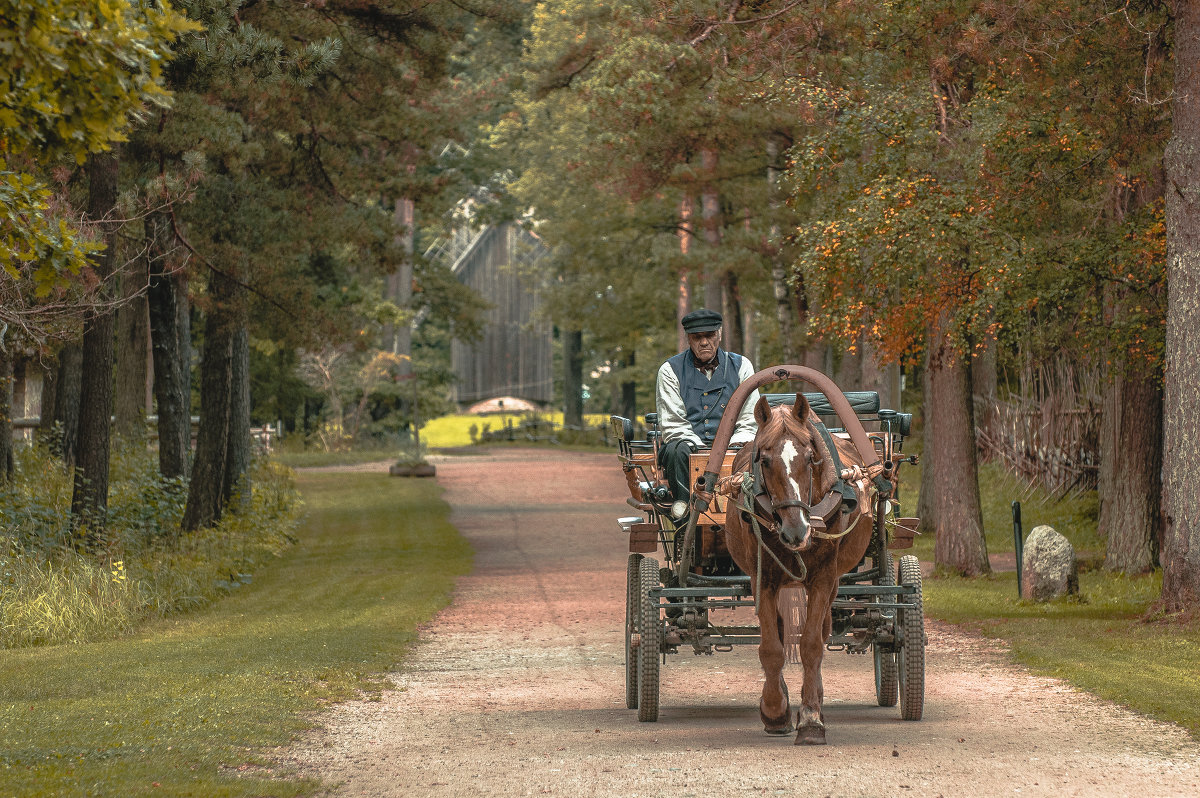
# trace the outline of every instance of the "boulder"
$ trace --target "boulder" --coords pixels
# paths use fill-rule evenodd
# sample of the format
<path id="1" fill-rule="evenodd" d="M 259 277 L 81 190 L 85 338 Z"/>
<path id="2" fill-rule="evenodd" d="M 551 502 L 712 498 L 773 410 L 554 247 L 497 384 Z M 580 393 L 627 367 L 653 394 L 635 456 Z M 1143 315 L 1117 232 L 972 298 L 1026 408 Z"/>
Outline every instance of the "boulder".
<path id="1" fill-rule="evenodd" d="M 1047 601 L 1078 593 L 1078 564 L 1073 546 L 1066 538 L 1047 525 L 1039 525 L 1032 530 L 1024 544 L 1021 567 L 1022 581 L 1022 598 L 1039 602 Z"/>

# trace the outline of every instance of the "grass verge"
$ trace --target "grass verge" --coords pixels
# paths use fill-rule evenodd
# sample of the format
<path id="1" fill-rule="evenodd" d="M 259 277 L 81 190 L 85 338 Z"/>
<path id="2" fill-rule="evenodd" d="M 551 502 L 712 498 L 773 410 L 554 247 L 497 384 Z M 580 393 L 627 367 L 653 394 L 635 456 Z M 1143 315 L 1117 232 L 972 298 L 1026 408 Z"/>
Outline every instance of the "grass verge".
<path id="1" fill-rule="evenodd" d="M 1048 524 L 1069 539 L 1081 562 L 1080 598 L 1039 604 L 1019 599 L 1015 570 L 976 579 L 937 575 L 924 581 L 924 608 L 927 615 L 1008 643 L 1013 660 L 1040 675 L 1051 676 L 1140 713 L 1178 724 L 1200 740 L 1200 623 L 1153 622 L 1145 620 L 1161 590 L 1161 573 L 1134 577 L 1102 571 L 1105 541 L 1097 534 L 1097 500 L 1095 492 L 1078 492 L 1056 500 L 1038 488 L 1031 488 L 992 462 L 979 466 L 985 535 L 989 554 L 1011 554 L 1014 550 L 1011 502 L 1021 501 L 1025 536 L 1038 524 Z M 901 502 L 905 512 L 915 512 L 921 467 L 903 466 Z M 920 537 L 911 551 L 927 564 L 933 562 L 933 537 Z"/>
<path id="2" fill-rule="evenodd" d="M 279 450 L 271 453 L 271 459 L 290 468 L 296 469 L 360 464 L 378 462 L 395 461 L 399 456 L 398 449 L 357 449 L 344 451 L 333 451 L 329 452 L 316 450 L 295 451 Z"/>
<path id="3" fill-rule="evenodd" d="M 301 474 L 297 480 L 309 512 L 294 549 L 229 596 L 203 610 L 172 620 L 155 622 L 134 636 L 102 642 L 5 651 L 0 661 L 0 783 L 4 796 L 97 795 L 298 795 L 312 786 L 266 770 L 262 750 L 287 743 L 305 726 L 309 714 L 327 702 L 382 688 L 381 674 L 395 663 L 415 638 L 415 628 L 445 604 L 456 578 L 470 569 L 470 549 L 448 522 L 448 510 L 432 482 L 358 473 Z"/>
<path id="4" fill-rule="evenodd" d="M 1161 574 L 1131 577 L 1095 570 L 1080 574 L 1080 599 L 1036 604 L 1018 599 L 1015 571 L 972 580 L 953 577 L 927 579 L 923 590 L 926 614 L 1008 642 L 1013 659 L 1038 674 L 1060 678 L 1072 685 L 1146 715 L 1178 724 L 1200 740 L 1200 628 L 1200 624 L 1145 621 L 1145 613 L 1161 591 Z"/>

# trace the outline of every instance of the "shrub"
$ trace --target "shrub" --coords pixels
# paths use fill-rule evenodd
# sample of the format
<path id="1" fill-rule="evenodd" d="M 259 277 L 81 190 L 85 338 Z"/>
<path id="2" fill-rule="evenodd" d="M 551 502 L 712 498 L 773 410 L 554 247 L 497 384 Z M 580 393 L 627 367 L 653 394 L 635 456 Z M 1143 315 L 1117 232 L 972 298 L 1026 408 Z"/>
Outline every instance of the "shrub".
<path id="1" fill-rule="evenodd" d="M 101 554 L 84 554 L 73 548 L 69 516 L 71 492 L 68 471 L 44 450 L 35 448 L 20 450 L 13 482 L 0 491 L 0 648 L 93 640 L 129 630 L 142 620 L 198 606 L 249 581 L 255 568 L 278 554 L 291 542 L 300 504 L 289 469 L 262 459 L 251 468 L 251 500 L 226 514 L 218 526 L 183 535 L 178 531 L 188 488 L 183 480 L 162 480 L 152 455 L 136 446 L 114 452 L 107 528 Z"/>

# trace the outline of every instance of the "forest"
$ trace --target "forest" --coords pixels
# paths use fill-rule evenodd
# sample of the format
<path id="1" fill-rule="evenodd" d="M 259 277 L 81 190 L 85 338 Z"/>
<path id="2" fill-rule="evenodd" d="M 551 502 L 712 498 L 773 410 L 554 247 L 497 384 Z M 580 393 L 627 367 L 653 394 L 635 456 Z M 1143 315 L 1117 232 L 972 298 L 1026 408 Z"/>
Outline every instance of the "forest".
<path id="1" fill-rule="evenodd" d="M 277 473 L 254 464 L 250 427 L 282 420 L 287 432 L 323 445 L 401 446 L 417 422 L 452 411 L 449 342 L 475 339 L 490 298 L 472 294 L 432 252 L 464 226 L 517 222 L 547 247 L 533 278 L 556 337 L 559 398 L 567 419 L 649 408 L 654 368 L 681 347 L 677 318 L 699 306 L 723 312 L 726 346 L 762 365 L 791 362 L 826 370 L 845 388 L 873 387 L 922 416 L 921 517 L 934 537 L 938 568 L 970 577 L 988 572 L 976 463 L 988 456 L 1055 492 L 1097 490 L 1106 569 L 1135 575 L 1162 568 L 1162 612 L 1193 614 L 1200 605 L 1200 489 L 1189 464 L 1200 459 L 1200 11 L 1184 0 L 631 0 L 608 3 L 568 0 L 0 0 L 0 382 L 0 492 L 37 491 L 30 467 L 62 469 L 69 517 L 48 521 L 42 507 L 4 524 L 11 556 L 83 558 L 110 570 L 135 544 L 123 528 L 141 528 L 138 545 L 165 552 L 246 512 L 284 515 Z M 14 441 L 13 385 L 40 374 L 39 460 Z M 109 506 L 121 470 L 145 469 L 140 504 L 166 508 L 136 521 Z M 248 509 L 259 482 L 280 492 L 270 507 Z"/>

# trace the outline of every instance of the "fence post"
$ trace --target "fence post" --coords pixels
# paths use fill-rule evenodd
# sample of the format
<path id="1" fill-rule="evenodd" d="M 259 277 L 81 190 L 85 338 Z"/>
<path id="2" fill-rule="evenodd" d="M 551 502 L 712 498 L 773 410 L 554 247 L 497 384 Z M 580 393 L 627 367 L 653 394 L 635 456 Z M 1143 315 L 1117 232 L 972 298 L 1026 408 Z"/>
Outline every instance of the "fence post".
<path id="1" fill-rule="evenodd" d="M 1014 543 L 1014 548 L 1016 560 L 1017 583 L 1019 596 L 1022 595 L 1022 572 L 1023 550 L 1023 540 L 1021 510 L 1021 506 L 1019 501 L 1012 501 L 1012 508 Z"/>

